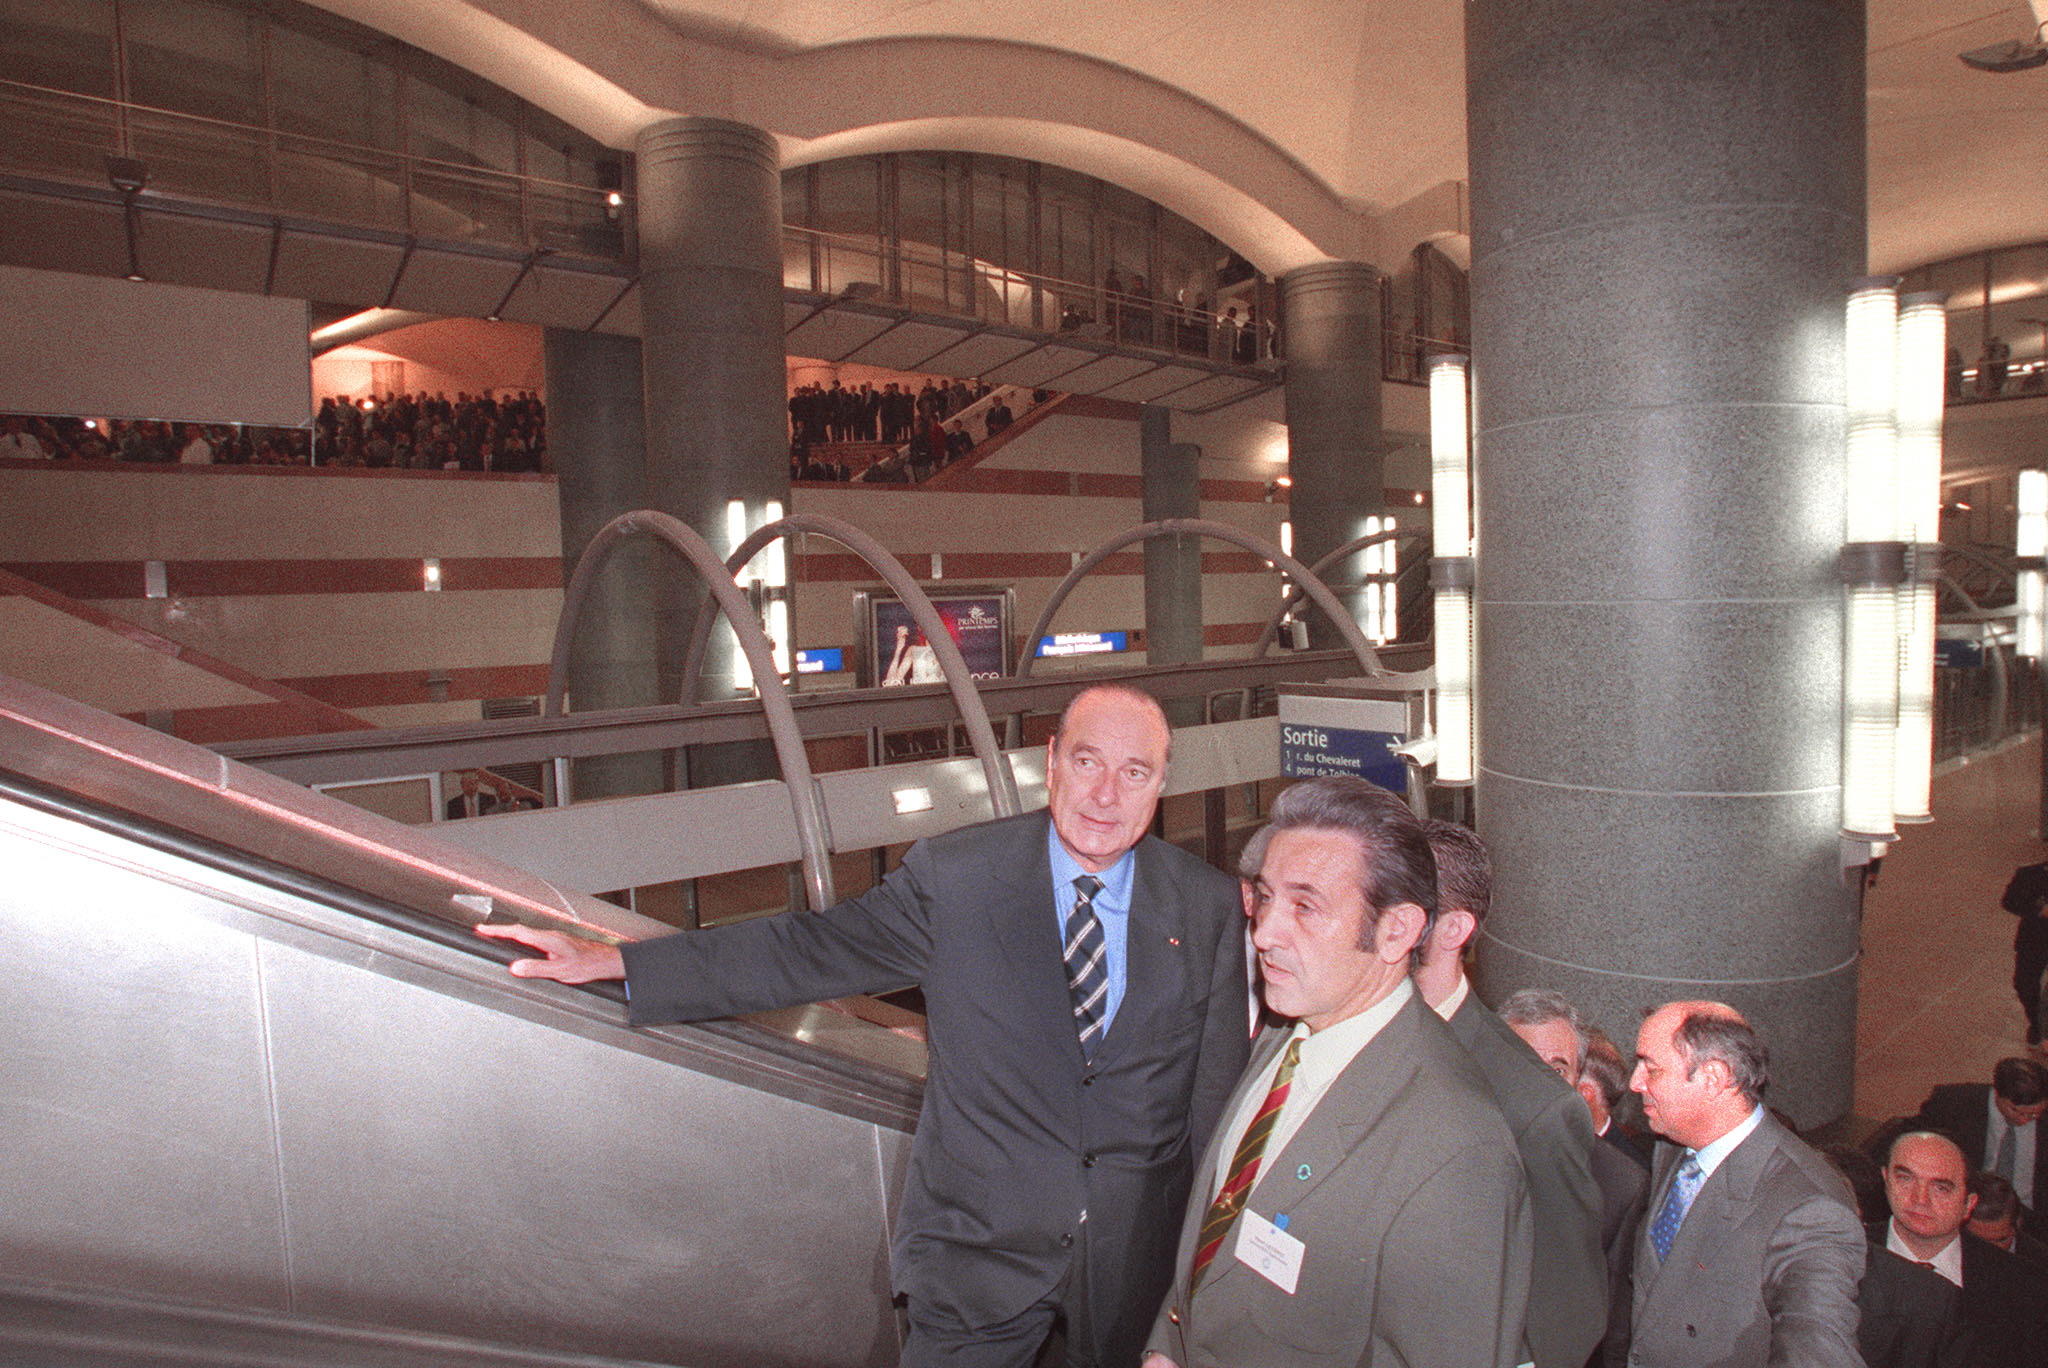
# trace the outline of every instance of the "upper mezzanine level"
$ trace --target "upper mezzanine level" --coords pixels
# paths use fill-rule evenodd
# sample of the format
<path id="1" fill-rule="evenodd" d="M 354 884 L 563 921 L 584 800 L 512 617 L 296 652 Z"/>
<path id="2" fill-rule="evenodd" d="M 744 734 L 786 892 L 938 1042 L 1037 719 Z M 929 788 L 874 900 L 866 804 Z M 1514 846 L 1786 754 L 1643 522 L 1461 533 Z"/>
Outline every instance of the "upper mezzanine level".
<path id="1" fill-rule="evenodd" d="M 6 80 L 0 82 L 0 260 L 31 267 L 298 297 L 343 309 L 384 307 L 632 334 L 639 332 L 632 160 L 472 74 L 375 31 L 307 6 L 239 0 L 88 0 L 65 8 L 18 4 L 5 29 Z M 1010 158 L 953 153 L 885 153 L 797 167 L 783 178 L 788 326 L 813 325 L 796 354 L 976 374 L 1056 340 L 1055 350 L 998 379 L 1036 385 L 1105 360 L 1061 388 L 1143 401 L 1186 389 L 1193 408 L 1271 391 L 1285 339 L 1277 288 L 1222 242 L 1142 196 L 1080 173 Z M 1426 338 L 1463 338 L 1462 273 L 1419 258 L 1385 283 L 1389 379 L 1417 379 Z M 1010 336 L 932 364 L 940 343 L 990 333 Z"/>

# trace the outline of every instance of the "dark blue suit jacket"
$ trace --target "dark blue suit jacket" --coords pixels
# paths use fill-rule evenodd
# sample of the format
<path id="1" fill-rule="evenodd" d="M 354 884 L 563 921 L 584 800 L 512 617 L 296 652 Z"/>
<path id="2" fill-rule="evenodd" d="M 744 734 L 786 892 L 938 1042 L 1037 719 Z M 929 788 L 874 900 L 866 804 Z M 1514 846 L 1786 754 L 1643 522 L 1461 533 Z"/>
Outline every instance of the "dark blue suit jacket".
<path id="1" fill-rule="evenodd" d="M 1048 818 L 1042 811 L 962 829 L 912 845 L 901 865 L 873 889 L 815 915 L 792 914 L 623 946 L 635 1023 L 698 1020 L 920 983 L 928 1009 L 928 1079 L 893 1249 L 895 1289 L 915 1302 L 977 1327 L 1009 1319 L 1055 1289 L 1085 1237 L 1091 1299 L 1104 1356 L 1134 1359 L 1171 1277 L 1174 1242 L 1196 1157 L 1249 1054 L 1243 914 L 1235 881 L 1175 847 L 1147 836 L 1137 847 L 1124 1000 L 1093 1061 L 1084 1060 L 1076 1038 L 1046 849 Z"/>

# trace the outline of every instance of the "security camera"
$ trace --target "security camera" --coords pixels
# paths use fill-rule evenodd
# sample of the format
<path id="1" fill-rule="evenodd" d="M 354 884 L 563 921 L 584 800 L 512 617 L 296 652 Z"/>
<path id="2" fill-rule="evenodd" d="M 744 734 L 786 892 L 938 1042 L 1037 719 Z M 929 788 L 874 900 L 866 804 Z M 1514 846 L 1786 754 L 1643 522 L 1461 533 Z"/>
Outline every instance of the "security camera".
<path id="1" fill-rule="evenodd" d="M 2023 71 L 2048 65 L 2048 45 L 2044 45 L 2038 37 L 2031 40 L 2009 40 L 1960 53 L 1960 60 L 1976 69 L 1997 73 L 2009 73 Z"/>
<path id="2" fill-rule="evenodd" d="M 141 159 L 111 155 L 104 158 L 109 182 L 114 189 L 124 194 L 135 194 L 144 189 L 148 181 L 148 168 Z"/>
<path id="3" fill-rule="evenodd" d="M 1390 748 L 1392 754 L 1410 766 L 1419 769 L 1431 767 L 1436 762 L 1438 747 L 1437 739 L 1432 735 L 1427 735 Z"/>

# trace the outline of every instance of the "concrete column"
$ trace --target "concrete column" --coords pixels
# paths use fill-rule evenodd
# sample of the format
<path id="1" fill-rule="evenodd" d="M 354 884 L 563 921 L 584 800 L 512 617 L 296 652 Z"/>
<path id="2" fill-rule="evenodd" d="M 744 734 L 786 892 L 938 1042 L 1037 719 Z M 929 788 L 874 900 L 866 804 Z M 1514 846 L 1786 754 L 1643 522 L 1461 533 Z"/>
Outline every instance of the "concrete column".
<path id="1" fill-rule="evenodd" d="M 1384 511 L 1384 471 L 1380 385 L 1381 325 L 1376 271 L 1359 262 L 1330 261 L 1298 268 L 1279 279 L 1286 323 L 1285 410 L 1289 439 L 1290 501 L 1294 556 L 1307 565 L 1363 533 L 1365 520 Z M 1366 612 L 1360 560 L 1355 559 L 1331 572 L 1331 587 L 1362 624 Z M 1308 611 L 1311 644 L 1319 648 L 1335 648 L 1343 643 L 1319 612 Z"/>
<path id="2" fill-rule="evenodd" d="M 1203 659 L 1201 557 L 1204 547 L 1200 537 L 1160 538 L 1144 542 L 1144 590 L 1147 663 L 1157 665 L 1195 662 Z M 1171 443 L 1169 408 L 1150 404 L 1141 410 L 1142 521 L 1200 517 L 1199 462 L 1200 446 Z M 1176 726 L 1201 722 L 1199 700 L 1178 700 L 1168 706 L 1169 718 Z"/>
<path id="3" fill-rule="evenodd" d="M 727 502 L 744 501 L 749 528 L 759 523 L 769 500 L 789 506 L 778 151 L 774 139 L 762 130 L 716 118 L 684 117 L 662 120 L 641 131 L 636 146 L 649 505 L 672 514 L 704 534 L 723 555 L 735 544 L 727 533 Z M 656 608 L 663 699 L 675 698 L 682 642 L 702 592 L 674 571 L 674 561 L 668 562 Z M 725 747 L 702 747 L 692 758 L 694 780 L 703 785 L 759 775 L 760 745 L 739 748 L 748 755 L 729 767 Z M 699 697 L 709 700 L 733 696 L 737 649 L 729 631 L 714 632 Z"/>
<path id="4" fill-rule="evenodd" d="M 1480 957 L 1487 994 L 1539 984 L 1570 996 L 1627 1046 L 1644 1006 L 1676 998 L 1722 998 L 1752 1016 L 1774 1052 L 1772 1100 L 1806 1125 L 1841 1115 L 1850 1103 L 1855 1017 L 1856 906 L 1838 871 L 1843 393 L 1843 306 L 1846 283 L 1864 271 L 1864 24 L 1860 0 L 1471 0 L 1467 21 L 1479 570 L 1480 828 L 1496 856 L 1495 904 Z"/>
<path id="5" fill-rule="evenodd" d="M 544 338 L 550 446 L 557 473 L 565 585 L 590 539 L 615 516 L 646 506 L 645 439 L 640 342 L 632 338 L 549 327 Z M 651 705 L 660 701 L 650 583 L 654 548 L 637 540 L 616 548 L 584 608 L 569 663 L 570 710 L 580 712 Z M 578 799 L 660 791 L 664 784 L 660 753 L 575 760 L 573 784 Z"/>

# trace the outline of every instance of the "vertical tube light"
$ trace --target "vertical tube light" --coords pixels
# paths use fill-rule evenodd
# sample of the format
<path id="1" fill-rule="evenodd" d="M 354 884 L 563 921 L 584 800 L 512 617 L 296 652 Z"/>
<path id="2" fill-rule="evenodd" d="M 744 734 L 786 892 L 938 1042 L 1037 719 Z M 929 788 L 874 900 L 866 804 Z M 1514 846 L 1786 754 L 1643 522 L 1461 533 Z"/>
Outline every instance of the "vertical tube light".
<path id="1" fill-rule="evenodd" d="M 1469 362 L 1463 355 L 1441 355 L 1431 358 L 1429 373 L 1432 482 L 1434 622 L 1436 666 L 1437 783 L 1462 786 L 1473 782 L 1475 772 L 1474 629 L 1473 619 L 1474 551 L 1470 504 L 1469 425 Z"/>
<path id="2" fill-rule="evenodd" d="M 1912 545 L 1910 581 L 1900 589 L 1900 624 L 1904 635 L 1899 657 L 1898 716 L 1895 735 L 1894 816 L 1899 823 L 1931 821 L 1931 782 L 1933 761 L 1936 595 L 1939 555 L 1945 352 L 1947 344 L 1945 297 L 1937 293 L 1913 293 L 1900 299 L 1897 330 L 1895 406 L 1900 538 Z"/>
<path id="3" fill-rule="evenodd" d="M 770 543 L 762 552 L 763 566 L 762 579 L 766 589 L 766 632 L 770 640 L 778 670 L 786 677 L 792 674 L 793 665 L 788 578 L 788 537 Z M 785 514 L 780 501 L 771 500 L 766 505 L 763 526 L 780 521 Z"/>
<path id="4" fill-rule="evenodd" d="M 2019 471 L 2017 493 L 2018 515 L 2015 548 L 2020 568 L 2017 576 L 2018 606 L 2016 651 L 2019 656 L 2039 662 L 2044 655 L 2044 613 L 2048 613 L 2048 574 L 2044 574 L 2044 557 L 2048 557 L 2048 471 L 2027 469 Z"/>
<path id="5" fill-rule="evenodd" d="M 1897 341 L 1897 279 L 1869 277 L 1853 286 L 1847 303 L 1845 340 L 1847 429 L 1845 504 L 1846 543 L 1842 559 L 1846 598 L 1842 772 L 1842 821 L 1845 837 L 1866 841 L 1890 840 L 1896 832 L 1893 809 L 1899 671 L 1898 588 L 1904 577 L 1904 551 L 1899 533 L 1894 399 Z"/>

